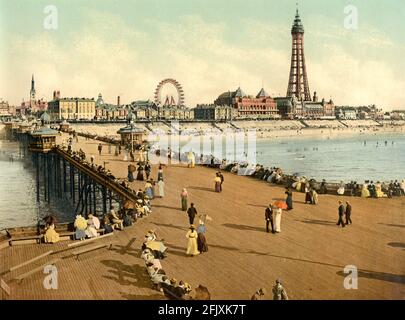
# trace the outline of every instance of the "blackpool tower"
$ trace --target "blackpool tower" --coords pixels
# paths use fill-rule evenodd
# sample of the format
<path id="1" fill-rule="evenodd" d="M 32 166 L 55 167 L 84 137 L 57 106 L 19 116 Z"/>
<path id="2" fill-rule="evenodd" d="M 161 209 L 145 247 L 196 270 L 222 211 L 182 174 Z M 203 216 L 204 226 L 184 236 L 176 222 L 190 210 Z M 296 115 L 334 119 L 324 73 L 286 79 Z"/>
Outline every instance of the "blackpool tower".
<path id="1" fill-rule="evenodd" d="M 292 38 L 292 49 L 291 64 L 288 88 L 287 91 L 287 97 L 295 96 L 298 100 L 311 101 L 311 97 L 308 82 L 306 67 L 305 63 L 304 48 L 304 30 L 299 13 L 297 8 L 295 19 L 291 30 Z"/>

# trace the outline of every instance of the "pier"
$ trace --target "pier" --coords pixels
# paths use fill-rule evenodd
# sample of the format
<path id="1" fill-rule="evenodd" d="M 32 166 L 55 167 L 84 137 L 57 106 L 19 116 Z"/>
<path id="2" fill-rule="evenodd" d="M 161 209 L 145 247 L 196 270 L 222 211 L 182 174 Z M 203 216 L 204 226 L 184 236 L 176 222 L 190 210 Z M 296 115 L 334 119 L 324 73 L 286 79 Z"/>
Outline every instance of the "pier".
<path id="1" fill-rule="evenodd" d="M 405 285 L 405 258 L 403 254 L 403 211 L 405 201 L 403 197 L 388 199 L 369 199 L 331 195 L 319 195 L 319 205 L 304 205 L 304 194 L 293 192 L 294 210 L 283 213 L 280 234 L 274 235 L 265 233 L 264 208 L 274 199 L 284 199 L 284 188 L 247 177 L 241 177 L 225 172 L 224 192 L 220 193 L 213 192 L 213 178 L 215 170 L 202 167 L 188 168 L 183 165 L 171 165 L 164 169 L 166 198 L 153 200 L 153 213 L 130 227 L 114 233 L 115 243 L 110 250 L 95 251 L 81 256 L 78 261 L 66 251 L 71 241 L 66 241 L 53 245 L 40 244 L 8 247 L 0 250 L 0 259 L 4 262 L 0 269 L 0 275 L 11 267 L 51 250 L 60 252 L 13 273 L 7 273 L 0 276 L 11 286 L 11 296 L 2 298 L 23 299 L 162 299 L 162 293 L 153 290 L 140 255 L 143 236 L 149 229 L 155 229 L 159 238 L 164 238 L 168 249 L 168 257 L 161 262 L 168 276 L 188 282 L 194 288 L 201 284 L 208 288 L 213 299 L 248 299 L 260 286 L 269 290 L 277 278 L 281 278 L 291 299 L 402 299 Z M 180 210 L 180 193 L 183 186 L 189 190 L 189 202 L 194 202 L 199 213 L 206 213 L 214 219 L 207 223 L 208 252 L 193 258 L 187 257 L 185 253 L 187 242 L 185 236 L 188 226 L 188 216 Z M 97 166 L 107 162 L 106 166 L 118 180 L 126 177 L 128 162 L 123 161 L 122 157 L 104 152 L 98 156 L 97 149 L 98 141 L 79 138 L 79 142 L 73 144 L 73 151 L 83 150 L 88 154 L 94 154 Z M 45 275 L 41 271 L 29 276 L 19 284 L 14 277 L 59 257 L 69 256 L 55 263 L 60 276 L 58 290 L 45 290 L 42 284 Z M 353 207 L 353 224 L 343 229 L 336 226 L 338 200 L 349 200 Z M 358 267 L 358 290 L 346 290 L 342 284 L 346 276 L 344 269 L 348 264 Z M 135 181 L 128 184 L 133 191 L 143 187 L 145 182 Z M 152 176 L 156 176 L 157 168 L 153 165 Z"/>

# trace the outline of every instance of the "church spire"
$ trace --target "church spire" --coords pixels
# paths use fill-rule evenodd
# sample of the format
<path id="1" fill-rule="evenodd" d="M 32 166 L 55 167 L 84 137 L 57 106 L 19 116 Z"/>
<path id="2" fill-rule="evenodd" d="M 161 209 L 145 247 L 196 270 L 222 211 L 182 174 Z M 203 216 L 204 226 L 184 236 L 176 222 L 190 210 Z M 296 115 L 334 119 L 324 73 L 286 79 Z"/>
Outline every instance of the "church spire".
<path id="1" fill-rule="evenodd" d="M 31 88 L 30 93 L 30 99 L 31 101 L 35 101 L 36 96 L 35 85 L 34 75 L 32 74 Z"/>

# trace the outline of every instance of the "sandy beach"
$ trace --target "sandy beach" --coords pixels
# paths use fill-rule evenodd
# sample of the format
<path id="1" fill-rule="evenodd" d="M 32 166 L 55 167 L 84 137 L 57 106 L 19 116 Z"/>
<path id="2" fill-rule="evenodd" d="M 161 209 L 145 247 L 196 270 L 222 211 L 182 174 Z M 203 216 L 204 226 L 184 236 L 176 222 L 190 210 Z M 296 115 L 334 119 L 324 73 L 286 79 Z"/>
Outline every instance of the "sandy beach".
<path id="1" fill-rule="evenodd" d="M 165 167 L 164 173 L 166 198 L 153 200 L 153 213 L 137 222 L 133 227 L 115 233 L 115 249 L 111 251 L 100 251 L 88 254 L 78 262 L 71 258 L 60 261 L 60 290 L 49 291 L 40 288 L 43 275 L 39 273 L 27 279 L 20 285 L 11 281 L 15 294 L 12 298 L 19 299 L 151 299 L 163 298 L 161 294 L 151 289 L 140 255 L 140 248 L 144 234 L 151 229 L 155 229 L 159 238 L 163 238 L 169 249 L 167 258 L 161 261 L 163 268 L 170 277 L 189 282 L 194 288 L 200 284 L 207 286 L 213 299 L 248 299 L 258 288 L 263 287 L 270 291 L 275 279 L 281 278 L 291 299 L 405 299 L 404 211 L 405 198 L 383 199 L 369 199 L 323 195 L 319 196 L 319 206 L 304 205 L 304 193 L 293 193 L 294 207 L 292 211 L 283 213 L 280 234 L 265 233 L 264 209 L 273 199 L 285 199 L 284 188 L 246 177 L 225 173 L 224 191 L 220 193 L 213 192 L 215 171 L 204 167 L 188 168 L 183 165 Z M 208 252 L 193 258 L 186 256 L 186 234 L 188 226 L 188 217 L 180 208 L 180 191 L 184 186 L 189 190 L 189 202 L 194 202 L 199 213 L 206 213 L 214 219 L 207 223 Z M 72 145 L 75 150 L 82 148 L 88 154 L 95 154 L 98 165 L 107 160 L 107 166 L 117 178 L 126 178 L 128 163 L 112 154 L 106 154 L 108 147 L 99 158 L 96 149 L 99 142 L 81 139 Z M 25 257 L 49 250 L 50 246 L 32 246 L 32 252 L 27 254 L 27 247 L 11 247 L 0 251 L 1 272 Z M 353 207 L 352 219 L 354 224 L 342 229 L 336 225 L 338 200 L 349 200 Z M 350 264 L 358 268 L 358 290 L 346 290 L 343 285 L 345 277 L 343 269 Z M 133 189 L 143 188 L 144 182 L 136 181 L 130 184 Z M 155 165 L 151 175 L 156 179 L 157 172 Z M 57 248 L 63 248 L 66 244 L 57 244 Z M 63 271 L 70 276 L 64 278 Z M 87 280 L 81 280 L 84 273 Z M 272 299 L 269 293 L 265 299 Z"/>
<path id="2" fill-rule="evenodd" d="M 256 139 L 284 139 L 288 138 L 323 139 L 332 139 L 340 137 L 374 135 L 391 133 L 396 134 L 405 134 L 405 122 L 397 121 L 395 125 L 391 125 L 391 122 L 384 123 L 381 127 L 379 123 L 372 121 L 347 121 L 343 123 L 336 120 L 324 121 L 316 121 L 318 120 L 306 121 L 311 127 L 306 127 L 298 121 L 287 121 L 262 122 L 258 127 L 253 121 L 245 122 L 234 122 L 237 128 L 228 124 L 217 124 L 215 128 L 209 123 L 187 123 L 180 126 L 184 133 L 180 135 L 175 130 L 164 124 L 156 124 L 147 126 L 143 123 L 136 123 L 135 126 L 144 129 L 148 141 L 155 141 L 169 137 L 183 141 L 202 135 L 209 138 L 232 134 L 239 136 L 254 134 Z M 118 124 L 70 124 L 71 129 L 81 133 L 90 133 L 98 135 L 119 138 L 118 130 L 126 125 L 123 123 Z M 173 133 L 168 135 L 169 130 Z M 155 130 L 150 132 L 149 128 Z"/>

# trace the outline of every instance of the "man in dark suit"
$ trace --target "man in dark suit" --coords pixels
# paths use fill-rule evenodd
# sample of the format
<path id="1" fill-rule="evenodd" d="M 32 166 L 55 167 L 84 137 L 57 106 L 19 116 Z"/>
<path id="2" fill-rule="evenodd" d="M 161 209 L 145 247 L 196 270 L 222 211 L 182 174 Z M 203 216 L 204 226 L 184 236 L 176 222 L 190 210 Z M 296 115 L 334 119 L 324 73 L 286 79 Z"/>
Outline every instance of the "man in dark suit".
<path id="1" fill-rule="evenodd" d="M 339 205 L 338 209 L 339 219 L 337 223 L 337 225 L 342 225 L 342 227 L 345 227 L 345 223 L 343 221 L 343 217 L 345 213 L 345 209 L 343 204 L 342 201 L 339 201 Z"/>
<path id="2" fill-rule="evenodd" d="M 189 209 L 187 211 L 189 218 L 190 225 L 193 225 L 194 223 L 195 216 L 197 215 L 197 211 L 195 207 L 194 208 L 194 203 L 191 203 L 191 205 Z"/>
<path id="3" fill-rule="evenodd" d="M 347 201 L 346 202 L 346 206 L 345 215 L 346 221 L 346 225 L 350 224 L 349 223 L 349 221 L 351 225 L 352 223 L 351 216 L 352 208 L 351 204 Z"/>
<path id="4" fill-rule="evenodd" d="M 272 233 L 275 233 L 274 229 L 273 220 L 273 215 L 272 217 L 273 211 L 272 206 L 270 203 L 269 205 L 265 210 L 266 229 L 266 232 L 269 233 L 269 222 L 271 225 Z"/>

